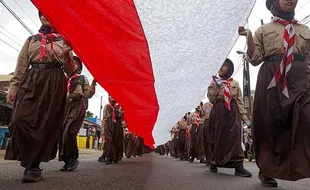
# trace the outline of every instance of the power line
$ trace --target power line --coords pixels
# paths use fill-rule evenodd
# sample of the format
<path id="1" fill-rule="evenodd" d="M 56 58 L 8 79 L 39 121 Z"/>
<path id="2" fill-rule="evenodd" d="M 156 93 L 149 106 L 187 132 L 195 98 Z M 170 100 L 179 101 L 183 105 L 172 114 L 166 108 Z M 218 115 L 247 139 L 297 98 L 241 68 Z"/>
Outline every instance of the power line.
<path id="1" fill-rule="evenodd" d="M 0 41 L 1 41 L 5 44 L 9 46 L 13 49 L 17 51 L 18 52 L 20 51 L 14 47 L 2 39 L 0 37 Z"/>
<path id="2" fill-rule="evenodd" d="M 20 5 L 16 0 L 14 0 L 15 4 L 19 5 L 18 6 L 27 16 L 37 27 L 39 27 L 35 22 L 29 15 Z"/>
<path id="3" fill-rule="evenodd" d="M 5 8 L 9 11 L 22 26 L 32 35 L 34 35 L 33 31 L 17 16 L 19 15 L 16 15 L 14 11 L 10 9 L 10 7 L 2 0 L 0 0 L 0 1 Z"/>
<path id="4" fill-rule="evenodd" d="M 5 31 L 16 39 L 21 43 L 24 43 L 22 41 L 13 34 L 0 24 L 0 28 L 1 28 Z"/>
<path id="5" fill-rule="evenodd" d="M 304 22 L 306 20 L 310 18 L 310 14 L 308 15 L 301 20 L 300 22 Z"/>
<path id="6" fill-rule="evenodd" d="M 244 63 L 243 64 L 243 59 L 240 60 L 239 58 L 239 64 L 236 68 L 236 70 L 232 77 L 233 77 L 239 72 L 242 67 Z"/>
<path id="7" fill-rule="evenodd" d="M 233 75 L 232 77 L 233 77 L 239 72 L 243 65 L 243 62 Z"/>
<path id="8" fill-rule="evenodd" d="M 310 0 L 309 0 L 301 6 L 297 11 L 296 9 L 296 13 L 304 8 L 306 4 L 307 5 L 310 1 Z"/>
<path id="9" fill-rule="evenodd" d="M 6 37 L 12 41 L 19 46 L 22 47 L 22 45 L 17 42 L 13 39 L 1 31 L 0 30 L 0 34 L 4 35 Z"/>
<path id="10" fill-rule="evenodd" d="M 310 21 L 310 19 L 309 19 L 302 24 L 307 25 Z"/>

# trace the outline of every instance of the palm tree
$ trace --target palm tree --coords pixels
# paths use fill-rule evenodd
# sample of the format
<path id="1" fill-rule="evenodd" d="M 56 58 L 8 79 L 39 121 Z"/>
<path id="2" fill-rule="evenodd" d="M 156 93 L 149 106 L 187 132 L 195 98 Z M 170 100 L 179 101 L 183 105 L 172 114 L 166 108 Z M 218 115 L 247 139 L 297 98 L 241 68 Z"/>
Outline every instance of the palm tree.
<path id="1" fill-rule="evenodd" d="M 88 111 L 87 111 L 85 115 L 85 118 L 93 118 L 94 116 L 94 114 L 92 112 Z"/>

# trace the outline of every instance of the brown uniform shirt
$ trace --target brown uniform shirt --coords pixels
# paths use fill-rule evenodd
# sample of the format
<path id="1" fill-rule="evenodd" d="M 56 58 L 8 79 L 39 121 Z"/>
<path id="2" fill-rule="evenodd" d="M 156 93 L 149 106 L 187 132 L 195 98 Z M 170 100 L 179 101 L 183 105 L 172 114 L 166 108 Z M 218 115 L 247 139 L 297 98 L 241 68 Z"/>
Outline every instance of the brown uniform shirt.
<path id="1" fill-rule="evenodd" d="M 176 125 L 172 127 L 174 128 L 171 129 L 171 138 L 172 140 L 177 139 L 177 134 L 179 130 L 178 126 Z"/>
<path id="2" fill-rule="evenodd" d="M 111 116 L 111 112 L 110 114 L 108 110 L 109 105 L 108 104 L 104 106 L 102 118 L 101 125 L 102 129 L 105 130 L 107 129 L 106 125 L 108 118 L 112 117 Z"/>
<path id="3" fill-rule="evenodd" d="M 196 113 L 198 112 L 194 111 L 196 112 L 191 113 L 189 117 L 189 122 L 190 126 L 192 124 L 198 124 L 197 121 L 197 114 Z M 201 116 L 200 114 L 200 118 L 201 120 Z M 201 124 L 201 123 L 202 122 L 198 123 Z"/>
<path id="4" fill-rule="evenodd" d="M 75 89 L 71 92 L 70 93 L 69 97 L 82 97 L 91 98 L 95 93 L 95 84 L 90 85 L 88 80 L 86 76 L 82 76 L 80 77 L 84 77 L 84 90 L 83 92 L 82 84 L 79 83 Z"/>
<path id="5" fill-rule="evenodd" d="M 208 91 L 207 95 L 209 100 L 213 103 L 214 103 L 218 100 L 224 99 L 224 85 L 218 86 L 212 81 L 209 87 L 208 86 Z M 244 115 L 245 113 L 244 106 L 242 98 L 242 93 L 238 82 L 234 80 L 230 83 L 231 88 L 232 98 L 236 100 L 239 110 L 240 114 Z"/>
<path id="6" fill-rule="evenodd" d="M 284 42 L 283 35 L 285 30 L 285 26 L 279 23 L 273 23 L 273 22 L 264 25 L 257 29 L 253 38 L 254 38 L 255 47 L 255 51 L 253 55 L 250 60 L 251 64 L 255 66 L 263 62 L 264 57 L 267 57 L 273 55 L 279 55 L 283 54 L 283 40 Z M 299 54 L 303 54 L 307 52 L 310 45 L 310 31 L 308 27 L 304 25 L 300 24 L 294 24 L 296 36 L 295 44 L 293 53 Z"/>
<path id="7" fill-rule="evenodd" d="M 209 120 L 210 113 L 211 111 L 211 107 L 210 102 L 206 102 L 208 103 L 204 103 L 202 107 L 202 111 L 204 112 L 204 116 L 200 119 L 204 122 L 205 120 Z"/>
<path id="8" fill-rule="evenodd" d="M 17 61 L 17 65 L 14 74 L 13 78 L 10 81 L 10 90 L 16 90 L 19 86 L 20 82 L 26 71 L 30 66 L 30 65 L 29 61 L 38 62 L 40 62 L 40 50 L 41 42 L 39 41 L 34 37 L 32 37 L 30 41 L 27 39 L 22 48 L 19 54 Z M 61 64 L 62 66 L 65 62 L 65 58 L 63 53 L 63 49 L 66 43 L 62 40 L 58 41 L 54 41 L 53 44 L 53 49 L 51 49 L 51 43 L 46 44 L 46 55 L 43 59 L 42 63 L 47 63 L 56 62 Z M 70 71 L 66 70 L 64 70 L 68 73 L 70 73 Z M 70 54 L 72 57 L 72 52 Z"/>
<path id="9" fill-rule="evenodd" d="M 107 123 L 108 119 L 112 117 L 111 113 L 108 111 L 109 105 L 110 104 L 108 104 L 104 106 L 102 118 L 101 124 L 101 128 L 104 130 L 108 129 Z M 115 117 L 116 117 L 116 119 L 120 117 L 120 116 L 123 117 L 123 113 L 124 113 L 120 106 L 119 105 L 114 109 L 118 109 L 118 110 Z"/>
<path id="10" fill-rule="evenodd" d="M 177 124 L 180 129 L 186 129 L 187 127 L 187 121 L 182 118 L 180 121 L 179 120 Z"/>

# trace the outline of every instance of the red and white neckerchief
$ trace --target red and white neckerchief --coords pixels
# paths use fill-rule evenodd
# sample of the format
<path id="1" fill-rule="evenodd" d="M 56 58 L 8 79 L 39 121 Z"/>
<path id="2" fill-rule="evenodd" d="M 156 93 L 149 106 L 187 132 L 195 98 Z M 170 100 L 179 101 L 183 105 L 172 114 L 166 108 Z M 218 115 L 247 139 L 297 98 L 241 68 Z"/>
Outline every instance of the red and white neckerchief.
<path id="1" fill-rule="evenodd" d="M 227 80 L 221 79 L 215 76 L 213 76 L 213 81 L 218 85 L 222 84 L 225 85 L 224 88 L 224 95 L 225 107 L 229 110 L 231 110 L 231 105 L 230 105 L 232 98 L 232 96 L 230 86 L 231 81 L 233 81 L 232 77 Z"/>
<path id="2" fill-rule="evenodd" d="M 44 57 L 46 56 L 46 52 L 47 38 L 48 36 L 51 40 L 51 48 L 53 51 L 53 39 L 57 37 L 59 37 L 61 36 L 55 33 L 46 34 L 46 35 L 40 32 L 39 34 L 41 37 L 40 55 L 40 62 L 42 62 Z"/>
<path id="3" fill-rule="evenodd" d="M 67 77 L 67 96 L 68 98 L 71 90 L 71 81 L 76 78 L 80 77 L 80 74 L 75 74 L 70 77 L 67 76 L 66 79 Z"/>
<path id="4" fill-rule="evenodd" d="M 114 106 L 110 103 L 109 105 L 111 109 L 112 107 L 112 120 L 115 124 L 116 122 L 116 117 L 115 110 L 118 105 L 119 104 L 115 104 Z"/>
<path id="5" fill-rule="evenodd" d="M 199 113 L 196 113 L 196 122 L 199 127 L 200 121 L 200 117 Z"/>
<path id="6" fill-rule="evenodd" d="M 190 140 L 190 128 L 188 126 L 186 129 L 186 140 Z"/>
<path id="7" fill-rule="evenodd" d="M 287 87 L 287 77 L 288 73 L 291 68 L 291 62 L 292 64 L 294 45 L 296 36 L 294 26 L 292 26 L 298 22 L 295 20 L 291 21 L 287 21 L 277 17 L 273 17 L 273 21 L 284 25 L 285 29 L 283 37 L 284 41 L 283 42 L 283 51 L 284 51 L 282 60 L 274 76 L 267 89 L 273 88 L 274 87 L 278 84 L 280 80 L 282 75 L 285 74 L 281 87 L 282 93 L 289 99 L 289 95 Z"/>

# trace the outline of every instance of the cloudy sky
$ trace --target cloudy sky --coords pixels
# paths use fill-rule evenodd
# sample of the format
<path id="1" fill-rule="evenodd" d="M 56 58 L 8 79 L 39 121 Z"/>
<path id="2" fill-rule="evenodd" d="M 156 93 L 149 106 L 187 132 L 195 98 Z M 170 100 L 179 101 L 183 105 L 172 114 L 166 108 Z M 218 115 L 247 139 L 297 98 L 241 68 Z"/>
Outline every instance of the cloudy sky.
<path id="1" fill-rule="evenodd" d="M 1 3 L 0 5 L 0 74 L 7 74 L 14 71 L 18 54 L 18 52 L 24 42 L 30 34 L 7 10 Z M 33 32 L 37 32 L 40 25 L 37 9 L 32 4 L 29 0 L 3 0 L 25 23 Z M 269 12 L 265 7 L 265 0 L 257 0 L 256 4 L 249 18 L 247 27 L 254 31 L 260 26 L 261 22 L 260 20 L 263 19 L 265 23 L 270 21 L 271 16 Z M 245 51 L 245 38 L 239 38 L 239 39 L 233 48 L 229 56 L 233 61 L 235 65 L 235 71 L 234 79 L 238 80 L 242 85 L 242 57 L 236 53 L 237 50 L 241 50 Z M 89 110 L 99 117 L 100 103 L 100 97 L 103 96 L 103 104 L 107 104 L 107 94 L 104 89 L 98 86 L 96 94 L 90 101 Z M 296 9 L 296 20 L 302 20 L 310 13 L 306 10 L 310 10 L 310 0 L 299 0 L 299 3 Z M 251 89 L 255 89 L 257 73 L 258 73 L 259 67 L 251 67 Z M 91 82 L 92 77 L 85 67 L 84 73 Z M 310 26 L 309 22 L 307 26 Z"/>

